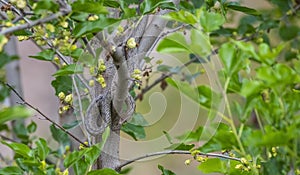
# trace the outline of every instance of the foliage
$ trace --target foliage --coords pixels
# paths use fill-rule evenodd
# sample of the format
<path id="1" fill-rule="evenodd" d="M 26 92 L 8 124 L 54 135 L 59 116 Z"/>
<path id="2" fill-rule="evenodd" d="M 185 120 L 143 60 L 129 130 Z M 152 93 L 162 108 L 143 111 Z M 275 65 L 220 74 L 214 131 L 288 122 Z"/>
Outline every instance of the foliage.
<path id="1" fill-rule="evenodd" d="M 261 10 L 253 9 L 232 1 L 222 0 L 199 0 L 181 1 L 177 6 L 170 0 L 120 1 L 110 0 L 83 0 L 72 2 L 43 0 L 39 1 L 11 0 L 10 2 L 0 1 L 3 15 L 0 25 L 0 68 L 19 57 L 6 54 L 4 47 L 14 35 L 21 41 L 31 39 L 43 50 L 30 58 L 55 64 L 58 69 L 51 84 L 62 105 L 59 110 L 59 114 L 64 114 L 77 104 L 72 95 L 72 85 L 76 84 L 81 92 L 89 93 L 89 89 L 95 85 L 95 81 L 102 86 L 107 86 L 101 74 L 106 70 L 105 64 L 97 59 L 103 50 L 96 50 L 95 55 L 85 52 L 84 48 L 94 35 L 105 30 L 111 33 L 122 33 L 124 29 L 119 23 L 123 20 L 128 20 L 133 17 L 141 18 L 146 15 L 157 14 L 162 10 L 170 11 L 162 17 L 170 21 L 171 29 L 179 26 L 180 30 L 174 31 L 160 39 L 156 48 L 159 53 L 185 55 L 193 65 L 199 68 L 191 77 L 184 77 L 181 68 L 159 63 L 156 72 L 165 76 L 160 82 L 163 90 L 168 86 L 175 88 L 192 100 L 209 113 L 208 119 L 212 121 L 218 116 L 223 122 L 213 122 L 208 128 L 214 128 L 216 132 L 210 133 L 203 125 L 175 138 L 164 132 L 170 143 L 169 149 L 190 151 L 191 158 L 186 161 L 187 166 L 192 161 L 199 162 L 197 169 L 203 173 L 240 174 L 300 174 L 300 102 L 300 38 L 299 13 L 300 5 L 298 0 L 268 0 L 273 6 L 269 9 Z M 11 141 L 1 138 L 1 143 L 14 151 L 14 163 L 0 169 L 0 174 L 67 174 L 70 168 L 77 174 L 120 174 L 116 171 L 110 169 L 92 170 L 92 166 L 99 156 L 109 134 L 108 128 L 102 137 L 102 142 L 88 147 L 81 145 L 78 150 L 70 150 L 70 142 L 67 130 L 79 126 L 82 122 L 74 119 L 75 121 L 61 128 L 51 125 L 50 130 L 53 138 L 59 145 L 56 149 L 49 147 L 49 140 L 33 136 L 37 126 L 34 122 L 26 126 L 23 122 L 18 122 L 13 131 L 19 141 Z M 141 114 L 135 113 L 132 119 L 122 126 L 122 130 L 136 140 L 146 138 L 145 127 L 148 123 Z M 0 109 L 0 131 L 11 131 L 5 122 L 31 116 L 31 112 L 23 107 L 15 106 Z M 208 73 L 199 69 L 210 67 L 216 74 L 215 80 L 221 83 L 222 91 L 207 85 L 191 85 L 191 79 L 197 79 L 199 75 Z M 143 70 L 143 78 L 140 71 L 136 70 L 134 78 L 137 82 L 146 80 L 152 71 Z M 0 98 L 1 102 L 12 93 L 5 84 L 1 84 Z M 88 68 L 94 80 L 83 82 L 79 75 Z M 133 95 L 138 98 L 137 94 L 143 93 L 146 88 L 136 83 Z M 231 17 L 238 13 L 242 13 L 239 23 L 233 28 Z M 227 158 L 207 157 L 201 155 L 211 152 L 229 156 Z M 175 173 L 158 164 L 158 169 L 165 175 Z M 85 111 L 89 99 L 84 98 L 80 101 Z M 218 111 L 218 105 L 225 104 L 226 112 Z M 223 66 L 220 70 L 213 66 L 218 60 Z M 112 17 L 110 10 L 119 12 L 119 17 Z M 171 75 L 183 76 L 181 82 L 177 80 Z M 1 69 L 1 81 L 6 81 Z M 59 162 L 63 162 L 63 169 L 61 171 Z M 29 17 L 25 12 L 31 10 Z M 202 145 L 194 144 L 201 141 Z M 132 22 L 138 23 L 139 19 Z"/>

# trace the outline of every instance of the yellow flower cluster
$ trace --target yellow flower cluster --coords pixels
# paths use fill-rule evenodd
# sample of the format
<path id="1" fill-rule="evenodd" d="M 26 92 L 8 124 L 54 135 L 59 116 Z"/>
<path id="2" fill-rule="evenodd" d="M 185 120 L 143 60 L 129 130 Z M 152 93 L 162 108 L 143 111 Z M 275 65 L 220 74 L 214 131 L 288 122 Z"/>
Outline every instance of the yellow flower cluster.
<path id="1" fill-rule="evenodd" d="M 65 95 L 65 93 L 64 92 L 60 92 L 58 95 L 59 98 L 61 102 L 61 104 L 64 106 L 60 107 L 59 112 L 59 114 L 63 114 L 62 113 L 67 111 L 69 110 L 73 100 L 73 95 L 71 94 Z"/>

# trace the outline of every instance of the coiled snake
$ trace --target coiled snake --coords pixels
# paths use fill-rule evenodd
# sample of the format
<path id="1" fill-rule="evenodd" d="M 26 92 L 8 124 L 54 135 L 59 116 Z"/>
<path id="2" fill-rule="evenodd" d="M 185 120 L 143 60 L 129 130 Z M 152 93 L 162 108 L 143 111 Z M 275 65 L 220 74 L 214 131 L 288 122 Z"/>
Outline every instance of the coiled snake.
<path id="1" fill-rule="evenodd" d="M 106 127 L 110 126 L 111 128 L 112 121 L 112 117 L 117 117 L 112 115 L 113 106 L 112 102 L 113 100 L 112 96 L 111 91 L 107 91 L 104 95 L 100 95 L 95 99 L 92 101 L 87 110 L 86 113 L 85 121 L 84 122 L 87 132 L 93 136 L 97 136 L 103 133 Z M 126 109 L 121 111 L 121 112 L 116 113 L 118 114 L 120 118 L 119 120 L 120 124 L 127 120 L 132 116 L 135 109 L 135 102 L 132 96 L 128 93 L 127 97 L 125 101 Z"/>

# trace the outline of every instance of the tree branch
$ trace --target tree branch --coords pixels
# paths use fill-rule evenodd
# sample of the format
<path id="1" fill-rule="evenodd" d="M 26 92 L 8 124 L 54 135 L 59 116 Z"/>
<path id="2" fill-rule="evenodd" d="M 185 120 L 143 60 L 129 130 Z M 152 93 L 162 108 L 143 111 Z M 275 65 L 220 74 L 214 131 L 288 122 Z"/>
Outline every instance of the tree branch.
<path id="1" fill-rule="evenodd" d="M 151 157 L 162 155 L 173 154 L 185 154 L 190 155 L 191 153 L 190 151 L 178 150 L 165 150 L 167 151 L 156 152 L 147 154 L 133 159 L 125 162 L 120 165 L 117 169 L 121 169 L 123 167 L 135 162 L 139 160 L 145 159 Z M 233 157 L 228 156 L 226 155 L 215 153 L 198 153 L 198 155 L 210 157 L 224 158 L 225 159 L 237 161 L 241 161 L 241 159 Z"/>
<path id="2" fill-rule="evenodd" d="M 0 32 L 0 35 L 6 35 L 14 32 L 20 30 L 30 28 L 36 25 L 44 23 L 57 19 L 62 16 L 64 16 L 70 13 L 71 12 L 71 8 L 69 7 L 65 9 L 61 10 L 62 11 L 54 14 L 52 14 L 44 18 L 39 19 L 34 21 L 30 21 L 24 17 L 24 16 L 18 9 L 13 6 L 11 6 L 13 10 L 27 22 L 28 23 L 12 27 L 9 28 Z M 6 5 L 10 5 L 10 4 L 3 0 L 1 0 L 1 4 L 2 3 Z"/>
<path id="3" fill-rule="evenodd" d="M 22 102 L 22 103 L 26 105 L 38 113 L 42 116 L 47 120 L 52 123 L 52 124 L 60 129 L 74 139 L 81 144 L 87 147 L 89 147 L 88 145 L 83 142 L 78 138 L 71 133 L 55 122 L 50 118 L 43 113 L 37 108 L 35 107 L 31 104 L 26 101 L 25 100 L 10 84 L 6 83 L 4 83 L 5 85 L 15 93 Z"/>

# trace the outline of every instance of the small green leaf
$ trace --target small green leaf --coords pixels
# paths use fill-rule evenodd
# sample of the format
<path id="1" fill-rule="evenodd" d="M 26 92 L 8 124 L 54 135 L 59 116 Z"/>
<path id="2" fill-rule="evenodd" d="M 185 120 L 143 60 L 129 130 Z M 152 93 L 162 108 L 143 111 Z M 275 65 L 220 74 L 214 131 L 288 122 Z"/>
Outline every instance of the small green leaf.
<path id="1" fill-rule="evenodd" d="M 97 14 L 107 14 L 108 12 L 108 10 L 103 6 L 101 2 L 84 1 L 75 1 L 75 2 L 71 4 L 72 8 L 73 11 L 76 12 L 83 12 Z"/>
<path id="2" fill-rule="evenodd" d="M 237 49 L 236 50 L 235 45 L 232 43 L 226 43 L 222 45 L 219 51 L 219 55 L 224 66 L 226 71 L 230 75 L 234 72 L 233 68 L 237 61 L 237 55 L 236 57 Z"/>
<path id="3" fill-rule="evenodd" d="M 261 13 L 254 9 L 242 6 L 236 5 L 228 5 L 227 7 L 233 10 L 239 11 L 250 15 L 259 16 Z"/>
<path id="4" fill-rule="evenodd" d="M 163 166 L 159 165 L 158 164 L 158 168 L 161 170 L 162 174 L 163 175 L 177 175 L 175 173 L 171 171 L 164 168 Z"/>
<path id="5" fill-rule="evenodd" d="M 162 7 L 163 9 L 167 8 L 165 9 L 171 9 L 176 10 L 176 8 L 172 0 L 144 0 L 140 7 L 142 14 L 145 14 L 153 12 L 157 7 Z"/>
<path id="6" fill-rule="evenodd" d="M 237 145 L 237 142 L 231 129 L 229 126 L 223 123 L 219 123 L 214 124 L 213 128 L 216 128 L 216 132 L 215 133 L 210 140 L 200 147 L 198 149 L 202 152 L 210 152 L 221 151 L 225 149 L 233 149 L 231 148 L 235 146 L 233 145 Z M 203 135 L 207 134 L 209 135 L 212 133 L 205 133 L 205 130 L 203 134 Z"/>
<path id="7" fill-rule="evenodd" d="M 145 131 L 143 126 L 135 125 L 130 123 L 126 123 L 122 126 L 121 130 L 129 135 L 135 140 L 137 140 L 142 139 L 146 137 Z"/>
<path id="8" fill-rule="evenodd" d="M 11 148 L 14 152 L 25 158 L 30 159 L 28 158 L 32 158 L 33 154 L 32 150 L 26 145 L 22 143 L 8 143 L 4 141 L 2 141 L 0 142 L 6 145 Z"/>
<path id="9" fill-rule="evenodd" d="M 169 14 L 164 15 L 164 17 L 168 19 L 177 21 L 188 24 L 196 24 L 197 22 L 197 20 L 195 16 L 189 12 L 184 10 L 180 10 L 180 11 L 168 13 Z"/>
<path id="10" fill-rule="evenodd" d="M 171 78 L 167 78 L 166 81 L 168 84 L 174 87 L 187 96 L 196 102 L 198 102 L 198 99 L 199 95 L 196 89 L 194 88 L 189 84 L 185 82 L 179 81 L 177 81 Z"/>
<path id="11" fill-rule="evenodd" d="M 177 143 L 173 144 L 170 146 L 164 149 L 169 150 L 192 150 L 190 149 L 194 148 L 195 145 L 193 144 Z"/>
<path id="12" fill-rule="evenodd" d="M 35 132 L 37 128 L 37 124 L 35 122 L 31 121 L 31 122 L 27 127 L 27 131 L 30 133 L 34 133 Z"/>
<path id="13" fill-rule="evenodd" d="M 167 139 L 170 144 L 173 144 L 172 138 L 168 132 L 167 131 L 163 131 L 163 132 Z"/>
<path id="14" fill-rule="evenodd" d="M 57 95 L 61 92 L 65 92 L 63 93 L 68 94 L 71 92 L 72 92 L 72 78 L 68 76 L 58 76 L 60 77 L 56 77 L 56 79 L 51 82 L 51 84 L 54 88 L 55 90 L 55 94 Z"/>
<path id="15" fill-rule="evenodd" d="M 54 77 L 63 76 L 73 74 L 81 73 L 83 72 L 83 68 L 82 65 L 72 64 L 65 66 L 57 71 L 55 74 L 53 74 Z"/>
<path id="16" fill-rule="evenodd" d="M 225 173 L 227 172 L 225 162 L 220 160 L 219 158 L 211 158 L 206 161 L 201 163 L 198 167 L 199 170 L 203 173 Z"/>
<path id="17" fill-rule="evenodd" d="M 86 175 L 120 175 L 120 174 L 113 170 L 111 169 L 106 168 L 99 170 L 95 170 L 88 172 L 88 174 Z"/>
<path id="18" fill-rule="evenodd" d="M 201 31 L 194 29 L 192 29 L 190 39 L 191 39 L 191 43 L 190 47 L 193 53 L 194 53 L 203 58 L 208 62 L 208 60 L 206 60 L 206 57 L 211 54 L 212 50 L 212 47 L 209 38 L 209 36 Z"/>
<path id="19" fill-rule="evenodd" d="M 5 167 L 1 169 L 0 170 L 0 174 L 7 175 L 23 175 L 23 172 L 21 168 L 14 166 L 9 166 Z"/>
<path id="20" fill-rule="evenodd" d="M 204 10 L 202 10 L 200 16 L 200 21 L 201 25 L 204 29 L 207 32 L 211 32 L 216 30 L 220 28 L 220 26 L 222 26 L 225 21 L 224 17 L 221 14 L 212 12 L 208 12 Z"/>
<path id="21" fill-rule="evenodd" d="M 259 60 L 259 56 L 256 54 L 254 46 L 250 43 L 249 42 L 237 41 L 231 41 L 235 44 L 243 51 L 249 54 L 257 60 Z"/>
<path id="22" fill-rule="evenodd" d="M 185 134 L 175 137 L 179 140 L 184 143 L 197 142 L 201 141 L 200 140 L 200 137 L 202 133 L 203 129 L 203 127 L 201 126 L 195 131 L 187 131 Z"/>
<path id="23" fill-rule="evenodd" d="M 1 68 L 6 65 L 6 64 L 10 62 L 18 59 L 18 57 L 16 56 L 10 56 L 8 55 L 4 52 L 0 52 L 0 68 Z"/>
<path id="24" fill-rule="evenodd" d="M 250 81 L 246 79 L 243 82 L 243 83 L 240 94 L 245 97 L 250 97 L 250 96 L 258 94 L 262 89 L 263 88 L 263 84 L 262 82 L 253 80 Z"/>
<path id="25" fill-rule="evenodd" d="M 8 121 L 13 120 L 19 119 L 26 118 L 32 115 L 32 112 L 26 108 L 22 106 L 17 106 L 13 107 L 10 107 L 4 108 L 0 110 L 0 124 L 2 124 Z"/>
<path id="26" fill-rule="evenodd" d="M 257 69 L 257 73 L 256 75 L 258 79 L 262 80 L 270 85 L 276 83 L 277 79 L 275 75 L 276 75 L 275 71 L 270 67 L 266 66 L 263 66 Z"/>
<path id="27" fill-rule="evenodd" d="M 161 40 L 157 47 L 157 51 L 163 53 L 168 53 L 185 52 L 189 52 L 189 50 L 190 50 L 185 38 L 182 34 L 178 33 L 175 33 L 168 36 Z"/>
<path id="28" fill-rule="evenodd" d="M 73 167 L 75 174 L 76 175 L 85 175 L 88 170 L 89 166 L 87 162 L 84 161 L 86 160 L 80 159 L 74 163 Z"/>
<path id="29" fill-rule="evenodd" d="M 80 120 L 76 120 L 70 123 L 63 124 L 63 126 L 62 127 L 67 130 L 71 129 L 78 126 L 80 124 L 81 124 L 82 121 Z"/>
<path id="30" fill-rule="evenodd" d="M 138 113 L 134 113 L 134 114 L 130 120 L 127 122 L 132 124 L 135 125 L 144 126 L 148 126 L 148 122 L 147 122 L 142 114 Z"/>
<path id="31" fill-rule="evenodd" d="M 38 0 L 34 9 L 34 12 L 40 14 L 45 12 L 46 11 L 50 11 L 54 12 L 58 11 L 59 7 L 60 6 L 56 3 L 54 2 L 56 1 L 48 0 L 39 0 L 39 2 Z"/>
<path id="32" fill-rule="evenodd" d="M 108 27 L 120 21 L 118 20 L 120 19 L 109 18 L 105 18 L 100 16 L 98 21 L 87 21 L 77 24 L 75 28 L 74 29 L 73 34 L 74 32 L 75 37 L 79 37 L 88 33 L 96 33 L 101 31 L 107 27 Z"/>
<path id="33" fill-rule="evenodd" d="M 50 128 L 51 133 L 54 140 L 58 142 L 60 146 L 59 147 L 59 153 L 64 153 L 65 149 L 65 145 L 66 146 L 70 145 L 70 141 L 68 135 L 60 129 L 55 127 L 54 125 L 51 125 Z"/>
<path id="34" fill-rule="evenodd" d="M 71 166 L 76 162 L 80 160 L 88 150 L 89 149 L 85 149 L 78 151 L 74 151 L 67 155 L 65 159 L 64 160 L 64 167 L 67 168 Z"/>
<path id="35" fill-rule="evenodd" d="M 285 41 L 291 40 L 297 37 L 298 35 L 299 37 L 299 27 L 297 26 L 291 25 L 293 26 L 283 26 L 279 28 L 279 34 L 281 38 Z"/>
<path id="36" fill-rule="evenodd" d="M 101 142 L 96 144 L 89 148 L 88 147 L 88 151 L 87 151 L 85 156 L 86 160 L 89 165 L 92 165 L 100 155 L 101 151 L 102 151 L 105 144 L 110 134 L 110 129 L 111 128 L 107 127 L 102 135 L 102 140 Z"/>
<path id="37" fill-rule="evenodd" d="M 41 160 L 45 160 L 50 151 L 50 149 L 47 145 L 49 144 L 42 138 L 38 138 L 40 139 L 34 143 L 37 145 L 37 152 L 40 159 Z"/>
<path id="38" fill-rule="evenodd" d="M 30 58 L 34 58 L 39 60 L 48 61 L 52 61 L 55 53 L 54 51 L 50 49 L 47 49 L 42 51 L 38 53 L 36 54 L 38 55 L 33 56 L 29 56 Z"/>

